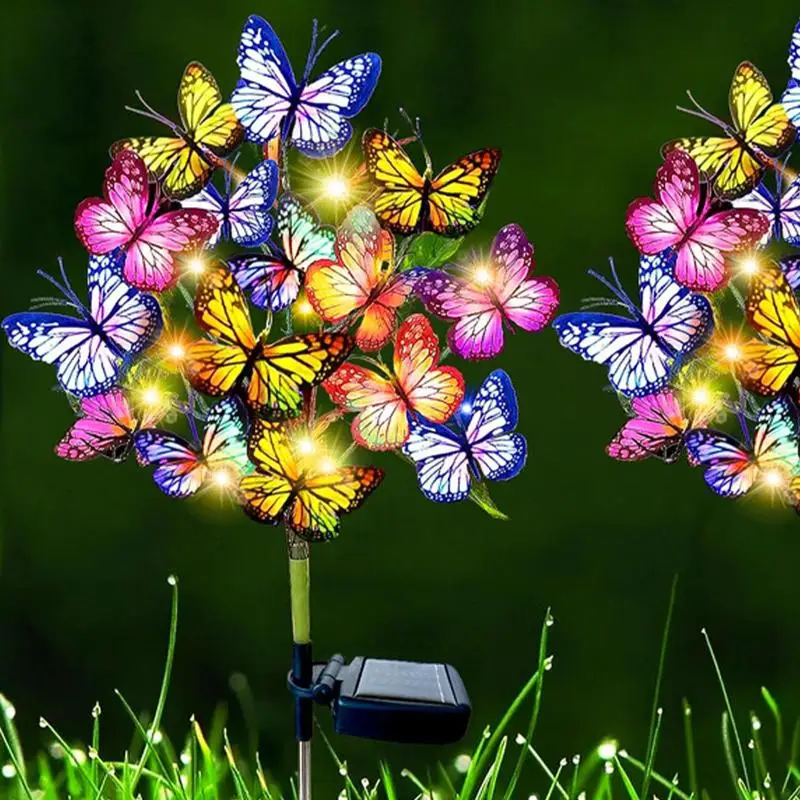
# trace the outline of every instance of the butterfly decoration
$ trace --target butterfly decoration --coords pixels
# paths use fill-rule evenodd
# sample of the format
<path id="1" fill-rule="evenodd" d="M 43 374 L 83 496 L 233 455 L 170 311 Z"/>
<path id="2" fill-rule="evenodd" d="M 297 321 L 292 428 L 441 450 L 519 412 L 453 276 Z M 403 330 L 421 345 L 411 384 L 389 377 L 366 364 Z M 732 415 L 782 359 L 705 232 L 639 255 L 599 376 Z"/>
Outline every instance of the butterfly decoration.
<path id="1" fill-rule="evenodd" d="M 250 469 L 247 453 L 248 418 L 238 398 L 230 397 L 222 400 L 210 408 L 206 415 L 202 440 L 196 445 L 172 432 L 153 428 L 141 431 L 135 438 L 137 453 L 142 464 L 155 467 L 153 478 L 159 489 L 170 497 L 185 498 L 194 495 L 211 481 L 216 482 L 224 487 L 236 484 L 240 476 Z"/>
<path id="2" fill-rule="evenodd" d="M 371 209 L 363 206 L 357 206 L 352 209 L 339 229 L 335 242 L 335 260 L 318 262 L 306 274 L 305 288 L 308 299 L 317 314 L 326 322 L 335 324 L 358 320 L 355 337 L 357 347 L 366 352 L 378 351 L 384 347 L 396 329 L 398 310 L 409 298 L 421 270 L 414 269 L 401 272 L 397 270 L 394 240 L 390 233 L 382 229 Z"/>
<path id="3" fill-rule="evenodd" d="M 197 194 L 183 202 L 183 207 L 203 210 L 211 214 L 217 223 L 217 229 L 206 242 L 206 248 L 212 248 L 221 240 L 230 240 L 243 247 L 257 247 L 269 239 L 273 224 L 270 212 L 277 196 L 278 170 L 276 161 L 266 160 L 256 165 L 241 181 L 235 189 L 230 188 L 230 173 L 226 173 L 227 190 L 224 196 L 210 183 Z"/>
<path id="4" fill-rule="evenodd" d="M 484 283 L 457 266 L 463 236 L 479 224 L 502 153 L 493 147 L 474 151 L 435 175 L 416 120 L 412 137 L 398 140 L 375 127 L 361 139 L 365 160 L 348 175 L 347 158 L 327 163 L 322 172 L 352 186 L 371 183 L 359 201 L 346 193 L 336 200 L 346 218 L 334 227 L 317 218 L 314 203 L 291 192 L 296 173 L 307 171 L 292 153 L 323 160 L 340 152 L 353 136 L 353 119 L 368 103 L 379 77 L 382 59 L 370 52 L 348 58 L 321 72 L 314 67 L 336 33 L 321 41 L 316 21 L 302 77 L 296 78 L 279 38 L 263 18 L 251 15 L 244 27 L 236 56 L 241 76 L 228 103 L 210 72 L 198 62 L 189 63 L 180 79 L 177 123 L 160 114 L 136 92 L 141 107 L 129 110 L 165 126 L 162 135 L 125 138 L 113 143 L 101 195 L 80 202 L 73 221 L 77 237 L 90 255 L 86 304 L 74 292 L 61 265 L 61 277 L 44 276 L 63 296 L 34 299 L 30 311 L 7 317 L 1 324 L 12 347 L 52 366 L 76 416 L 56 446 L 56 455 L 69 461 L 126 460 L 132 451 L 165 496 L 187 499 L 214 487 L 261 523 L 284 526 L 289 540 L 326 541 L 338 535 L 343 516 L 359 508 L 384 479 L 383 469 L 349 464 L 352 450 L 396 451 L 399 461 L 415 465 L 423 494 L 437 501 L 469 498 L 493 517 L 505 518 L 489 495 L 488 482 L 511 479 L 523 469 L 528 445 L 516 429 L 519 408 L 509 376 L 497 369 L 466 400 L 464 378 L 448 357 L 491 358 L 503 349 L 505 331 L 540 331 L 551 321 L 559 301 L 554 280 L 533 274 L 533 247 L 518 224 L 499 231 L 485 266 L 492 278 Z M 420 174 L 403 148 L 416 140 L 422 147 L 426 167 Z M 449 322 L 448 347 L 443 352 L 429 316 Z M 340 441 L 345 415 L 352 415 L 345 442 Z M 423 310 L 409 308 L 422 298 Z"/>
<path id="5" fill-rule="evenodd" d="M 561 344 L 585 359 L 607 366 L 612 387 L 626 397 L 643 397 L 657 392 L 666 386 L 684 360 L 707 340 L 713 330 L 714 320 L 712 307 L 706 298 L 692 292 L 677 282 L 672 275 L 674 258 L 663 254 L 658 256 L 641 256 L 639 273 L 640 308 L 625 294 L 612 266 L 614 284 L 591 272 L 616 298 L 615 302 L 628 312 L 629 316 L 586 311 L 569 313 L 556 318 L 553 324 L 558 334 Z"/>
<path id="6" fill-rule="evenodd" d="M 420 488 L 424 495 L 435 502 L 455 502 L 468 497 L 474 480 L 507 481 L 520 473 L 527 459 L 527 442 L 521 434 L 514 432 L 518 421 L 518 402 L 510 378 L 504 370 L 498 368 L 488 375 L 474 397 L 463 402 L 454 416 L 455 425 L 436 425 L 421 419 L 413 419 L 408 439 L 402 449 L 404 454 L 414 462 Z"/>
<path id="7" fill-rule="evenodd" d="M 800 289 L 800 256 L 790 255 L 779 259 L 777 263 L 778 267 L 784 275 L 791 289 L 796 292 Z"/>
<path id="8" fill-rule="evenodd" d="M 231 104 L 250 141 L 263 144 L 276 136 L 283 142 L 296 148 L 304 155 L 315 158 L 329 157 L 341 150 L 353 135 L 350 119 L 363 110 L 374 90 L 381 70 L 381 59 L 376 53 L 366 53 L 349 58 L 331 67 L 312 81 L 311 73 L 317 60 L 334 35 L 317 47 L 317 28 L 315 23 L 310 52 L 301 81 L 297 82 L 291 64 L 279 39 L 268 22 L 254 14 L 248 18 L 242 33 L 237 56 L 241 77 L 232 95 Z"/>
<path id="9" fill-rule="evenodd" d="M 356 413 L 351 426 L 354 442 L 370 450 L 389 450 L 398 448 L 408 440 L 410 426 L 409 417 L 419 416 L 436 423 L 446 422 L 459 406 L 464 394 L 464 378 L 456 368 L 439 364 L 440 354 L 437 337 L 426 317 L 421 314 L 411 314 L 398 329 L 394 349 L 393 370 L 380 366 L 380 372 L 351 362 L 343 365 L 322 384 L 333 403 L 346 411 Z"/>
<path id="10" fill-rule="evenodd" d="M 236 149 L 243 139 L 244 132 L 230 104 L 224 102 L 219 88 L 211 73 L 200 63 L 192 62 L 186 68 L 181 79 L 178 94 L 178 105 L 181 123 L 176 124 L 156 112 L 136 93 L 145 110 L 129 109 L 135 113 L 154 119 L 171 129 L 173 136 L 147 136 L 122 139 L 111 146 L 111 153 L 115 156 L 122 150 L 132 150 L 141 157 L 154 180 L 158 181 L 164 192 L 173 199 L 180 200 L 194 195 L 209 182 L 216 168 L 224 164 L 224 158 Z"/>
<path id="11" fill-rule="evenodd" d="M 786 188 L 782 190 L 783 176 L 783 169 L 776 172 L 777 187 L 774 194 L 763 182 L 757 185 L 752 192 L 733 202 L 736 208 L 753 209 L 767 216 L 770 223 L 769 228 L 759 243 L 764 246 L 773 241 L 782 241 L 793 247 L 800 247 L 800 177 L 792 179 Z"/>
<path id="12" fill-rule="evenodd" d="M 448 343 L 453 352 L 465 359 L 487 359 L 497 356 L 504 347 L 504 326 L 513 331 L 515 325 L 528 332 L 539 332 L 551 323 L 559 302 L 559 287 L 552 278 L 530 275 L 534 266 L 533 248 L 520 225 L 510 224 L 503 227 L 494 240 L 488 264 L 471 268 L 471 278 L 465 280 L 442 270 L 431 271 L 414 282 L 414 290 L 431 314 L 455 324 L 448 330 Z"/>
<path id="13" fill-rule="evenodd" d="M 195 389 L 210 396 L 223 397 L 238 392 L 253 411 L 276 415 L 294 414 L 300 407 L 303 389 L 321 383 L 347 358 L 353 347 L 353 341 L 343 333 L 330 333 L 295 335 L 270 343 L 254 333 L 245 297 L 230 271 L 220 265 L 207 270 L 199 282 L 195 296 L 194 311 L 197 324 L 215 340 L 201 339 L 193 342 L 187 347 L 185 363 L 187 378 Z"/>
<path id="14" fill-rule="evenodd" d="M 701 108 L 681 110 L 709 121 L 722 129 L 724 136 L 690 137 L 673 140 L 664 145 L 661 152 L 665 157 L 674 150 L 680 150 L 689 154 L 696 162 L 702 178 L 708 181 L 719 198 L 725 200 L 732 200 L 751 192 L 760 181 L 770 160 L 783 154 L 795 141 L 796 132 L 782 104 L 773 102 L 773 96 L 766 78 L 752 63 L 745 61 L 740 64 L 735 71 L 729 94 L 729 107 L 732 125 L 718 119 Z"/>
<path id="15" fill-rule="evenodd" d="M 162 408 L 147 409 L 138 417 L 132 409 L 124 391 L 116 386 L 108 392 L 80 399 L 80 416 L 57 444 L 55 452 L 60 458 L 71 461 L 86 461 L 102 456 L 116 462 L 124 462 L 134 445 L 135 439 L 142 431 L 153 427 L 159 422 L 163 413 Z"/>
<path id="16" fill-rule="evenodd" d="M 638 461 L 652 457 L 671 463 L 677 460 L 684 448 L 686 435 L 690 430 L 704 426 L 713 410 L 712 406 L 706 406 L 687 413 L 677 393 L 671 390 L 663 390 L 654 394 L 632 398 L 631 405 L 632 416 L 622 427 L 607 446 L 606 451 L 609 456 L 620 461 Z"/>
<path id="17" fill-rule="evenodd" d="M 55 365 L 58 382 L 64 391 L 80 398 L 103 394 L 113 387 L 132 364 L 135 358 L 156 340 L 162 329 L 162 315 L 158 300 L 126 284 L 123 279 L 120 255 L 116 252 L 105 256 L 92 256 L 89 260 L 87 281 L 89 306 L 83 304 L 72 289 L 62 265 L 61 282 L 44 273 L 39 273 L 63 294 L 64 298 L 47 302 L 72 309 L 78 316 L 38 311 L 15 313 L 5 318 L 1 324 L 11 346 L 30 356 L 33 360 Z"/>
<path id="18" fill-rule="evenodd" d="M 409 235 L 426 231 L 432 231 L 443 236 L 460 237 L 476 227 L 481 219 L 481 208 L 499 166 L 502 152 L 493 148 L 487 148 L 468 154 L 442 170 L 437 176 L 433 178 L 429 155 L 425 150 L 426 170 L 421 176 L 408 156 L 395 139 L 382 129 L 370 128 L 365 131 L 362 142 L 367 172 L 379 193 L 374 202 L 374 210 L 382 226 L 396 234 Z"/>
<path id="19" fill-rule="evenodd" d="M 693 429 L 686 436 L 686 448 L 700 466 L 705 467 L 704 478 L 712 490 L 720 496 L 736 498 L 746 495 L 760 479 L 769 486 L 775 484 L 781 485 L 800 469 L 800 456 L 798 452 L 798 424 L 796 408 L 787 396 L 779 396 L 763 406 L 757 417 L 751 444 L 744 444 L 728 434 L 720 431 L 707 429 Z"/>
<path id="20" fill-rule="evenodd" d="M 691 289 L 709 292 L 722 288 L 729 281 L 728 255 L 754 246 L 770 229 L 768 214 L 754 208 L 715 209 L 710 194 L 701 200 L 701 186 L 698 168 L 691 156 L 679 149 L 667 153 L 664 163 L 658 169 L 654 189 L 657 199 L 639 197 L 631 203 L 627 211 L 626 228 L 630 238 L 641 254 L 654 256 L 668 249 L 675 254 L 674 276 L 678 282 Z"/>
<path id="21" fill-rule="evenodd" d="M 177 210 L 166 210 L 160 205 L 158 186 L 151 195 L 147 168 L 141 158 L 132 150 L 120 150 L 106 172 L 102 198 L 87 198 L 80 203 L 76 210 L 74 224 L 79 240 L 91 255 L 105 255 L 115 250 L 124 254 L 124 279 L 132 286 L 147 291 L 161 292 L 171 287 L 177 279 L 175 255 L 199 248 L 217 233 L 217 219 L 207 210 L 184 208 Z"/>
<path id="22" fill-rule="evenodd" d="M 256 472 L 241 478 L 239 489 L 246 513 L 259 522 L 274 525 L 284 523 L 299 536 L 311 541 L 326 540 L 336 537 L 340 530 L 340 517 L 357 509 L 380 484 L 385 474 L 380 468 L 348 465 L 339 466 L 327 459 L 304 455 L 290 437 L 286 425 L 257 419 L 250 437 L 249 453 Z"/>
<path id="23" fill-rule="evenodd" d="M 320 224 L 313 213 L 304 207 L 297 198 L 285 192 L 279 200 L 277 212 L 277 230 L 281 243 L 281 248 L 277 253 L 237 255 L 228 259 L 228 266 L 240 287 L 250 294 L 250 299 L 255 306 L 277 313 L 291 305 L 297 298 L 306 274 L 318 266 L 327 265 L 335 260 L 334 246 L 335 232 L 330 228 Z"/>
<path id="24" fill-rule="evenodd" d="M 787 87 L 782 96 L 781 101 L 788 117 L 794 126 L 800 126 L 800 20 L 794 28 L 790 41 L 789 52 L 787 60 L 790 70 L 790 77 Z"/>
<path id="25" fill-rule="evenodd" d="M 780 270 L 765 268 L 752 277 L 745 308 L 748 325 L 760 336 L 744 342 L 741 348 L 741 357 L 736 364 L 738 378 L 747 390 L 763 396 L 772 396 L 784 389 L 795 374 L 800 360 L 800 308 L 796 297 L 785 275 Z"/>

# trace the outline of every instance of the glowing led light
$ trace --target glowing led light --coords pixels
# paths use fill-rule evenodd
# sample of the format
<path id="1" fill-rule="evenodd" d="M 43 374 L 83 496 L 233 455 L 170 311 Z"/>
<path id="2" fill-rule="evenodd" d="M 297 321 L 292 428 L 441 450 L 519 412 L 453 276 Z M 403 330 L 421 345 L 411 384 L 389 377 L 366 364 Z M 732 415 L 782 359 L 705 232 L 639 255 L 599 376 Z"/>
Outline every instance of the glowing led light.
<path id="1" fill-rule="evenodd" d="M 312 314 L 314 310 L 312 305 L 307 299 L 303 298 L 295 303 L 294 307 L 297 313 L 301 315 L 306 316 Z"/>
<path id="2" fill-rule="evenodd" d="M 349 194 L 349 186 L 347 181 L 341 176 L 335 175 L 325 179 L 323 183 L 323 190 L 325 195 L 331 199 L 336 200 L 342 200 Z"/>
<path id="3" fill-rule="evenodd" d="M 706 387 L 700 386 L 694 389 L 691 394 L 691 402 L 695 405 L 699 406 L 708 404 L 711 399 L 711 395 L 709 391 Z"/>
<path id="4" fill-rule="evenodd" d="M 200 257 L 194 257 L 188 261 L 187 265 L 187 269 L 191 274 L 195 275 L 199 275 L 203 273 L 205 269 L 205 261 Z"/>
<path id="5" fill-rule="evenodd" d="M 599 745 L 597 749 L 597 753 L 600 758 L 605 761 L 609 761 L 617 755 L 618 744 L 616 740 L 606 740 Z"/>
<path id="6" fill-rule="evenodd" d="M 160 404 L 162 400 L 162 395 L 160 390 L 154 386 L 143 388 L 141 395 L 142 401 L 145 405 L 152 406 L 156 406 Z"/>
<path id="7" fill-rule="evenodd" d="M 734 342 L 731 342 L 724 346 L 723 353 L 726 360 L 731 361 L 738 361 L 741 357 L 741 350 L 738 344 Z"/>
<path id="8" fill-rule="evenodd" d="M 461 774 L 465 774 L 469 769 L 472 762 L 472 757 L 468 754 L 461 754 L 455 758 L 453 765 L 456 771 Z"/>
<path id="9" fill-rule="evenodd" d="M 784 476 L 780 470 L 775 469 L 769 470 L 764 473 L 762 479 L 765 485 L 771 488 L 780 488 L 784 483 Z"/>
<path id="10" fill-rule="evenodd" d="M 211 479 L 215 485 L 220 488 L 226 488 L 232 485 L 233 481 L 233 477 L 230 472 L 224 469 L 219 469 L 212 472 Z"/>
<path id="11" fill-rule="evenodd" d="M 315 445 L 312 439 L 306 436 L 298 440 L 297 445 L 297 449 L 300 455 L 307 456 L 312 454 L 315 449 Z"/>
<path id="12" fill-rule="evenodd" d="M 184 358 L 185 354 L 185 349 L 183 345 L 179 342 L 175 342 L 168 347 L 168 353 L 170 357 L 176 360 L 180 360 Z"/>
<path id="13" fill-rule="evenodd" d="M 462 414 L 469 415 L 472 411 L 472 404 L 467 401 L 463 401 L 458 411 Z"/>
<path id="14" fill-rule="evenodd" d="M 336 468 L 336 464 L 334 460 L 330 457 L 326 457 L 321 459 L 318 465 L 319 471 L 323 473 L 331 473 L 335 472 Z"/>
<path id="15" fill-rule="evenodd" d="M 490 269 L 483 265 L 479 265 L 474 270 L 473 276 L 475 281 L 478 285 L 485 286 L 489 285 L 492 280 L 492 273 Z"/>
<path id="16" fill-rule="evenodd" d="M 750 256 L 740 261 L 740 268 L 743 273 L 749 276 L 756 274 L 759 270 L 759 262 L 755 257 Z"/>

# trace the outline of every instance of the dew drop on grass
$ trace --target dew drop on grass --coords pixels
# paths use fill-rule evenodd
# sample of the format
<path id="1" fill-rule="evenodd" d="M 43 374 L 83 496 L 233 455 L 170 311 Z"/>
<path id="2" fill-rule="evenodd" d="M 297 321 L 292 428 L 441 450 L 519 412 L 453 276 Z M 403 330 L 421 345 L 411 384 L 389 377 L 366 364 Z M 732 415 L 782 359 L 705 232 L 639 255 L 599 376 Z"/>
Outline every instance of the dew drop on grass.
<path id="1" fill-rule="evenodd" d="M 8 720 L 13 720 L 16 715 L 16 708 L 10 703 L 5 704 L 5 715 Z"/>
<path id="2" fill-rule="evenodd" d="M 747 747 L 752 750 L 754 749 L 754 742 L 751 738 L 747 743 Z"/>
<path id="3" fill-rule="evenodd" d="M 174 575 L 169 575 L 167 579 L 167 583 L 171 586 L 176 586 L 178 581 L 177 577 Z"/>
<path id="4" fill-rule="evenodd" d="M 459 754 L 454 760 L 453 765 L 456 771 L 461 774 L 465 774 L 469 769 L 473 760 L 469 754 Z"/>
<path id="5" fill-rule="evenodd" d="M 340 765 L 339 770 L 340 777 L 341 776 L 347 776 L 348 772 L 347 764 L 348 763 L 344 762 Z"/>
<path id="6" fill-rule="evenodd" d="M 180 755 L 180 760 L 183 765 L 189 765 L 191 762 L 191 756 L 189 752 L 185 752 Z"/>
<path id="7" fill-rule="evenodd" d="M 39 727 L 43 729 L 48 727 L 48 725 L 47 721 L 44 717 L 40 717 L 38 723 Z"/>
<path id="8" fill-rule="evenodd" d="M 9 779 L 16 777 L 16 769 L 12 763 L 6 763 L 0 771 L 3 777 Z"/>
<path id="9" fill-rule="evenodd" d="M 547 627 L 551 627 L 554 623 L 554 619 L 552 615 L 548 612 L 546 617 L 545 620 L 545 624 Z"/>
<path id="10" fill-rule="evenodd" d="M 757 731 L 761 729 L 761 724 L 760 720 L 757 716 L 753 715 L 751 723 L 753 731 Z"/>
<path id="11" fill-rule="evenodd" d="M 606 774 L 613 774 L 614 770 L 614 766 L 613 762 L 609 761 L 607 761 L 604 765 L 604 767 Z"/>
<path id="12" fill-rule="evenodd" d="M 90 746 L 88 749 L 88 758 L 91 760 L 95 760 L 98 756 L 98 752 L 95 748 Z"/>
<path id="13" fill-rule="evenodd" d="M 772 785 L 772 782 L 771 777 L 768 773 L 764 778 L 763 783 L 763 787 L 766 789 L 770 789 Z"/>
<path id="14" fill-rule="evenodd" d="M 555 658 L 551 655 L 546 658 L 544 662 L 544 667 L 545 671 L 550 671 L 552 668 L 553 662 L 553 658 Z"/>
<path id="15" fill-rule="evenodd" d="M 346 790 L 342 790 L 337 797 L 338 799 L 339 800 L 347 800 L 347 794 Z"/>
<path id="16" fill-rule="evenodd" d="M 489 726 L 486 726 L 483 731 L 482 735 L 484 739 L 489 739 L 491 734 L 491 730 Z"/>
<path id="17" fill-rule="evenodd" d="M 539 800 L 538 795 L 533 794 L 528 797 L 528 800 Z"/>
<path id="18" fill-rule="evenodd" d="M 581 759 L 579 754 L 577 754 L 572 757 L 572 761 L 573 765 L 577 766 L 581 763 L 580 762 Z"/>
<path id="19" fill-rule="evenodd" d="M 627 750 L 623 749 L 619 749 L 618 755 L 622 758 L 627 758 L 628 754 Z"/>
<path id="20" fill-rule="evenodd" d="M 568 759 L 565 757 L 560 760 L 559 765 L 560 767 L 564 767 L 567 766 L 568 762 Z"/>
<path id="21" fill-rule="evenodd" d="M 79 765 L 82 765 L 86 763 L 87 757 L 86 753 L 82 750 L 78 748 L 74 748 L 71 752 L 74 762 Z"/>
<path id="22" fill-rule="evenodd" d="M 92 717 L 95 719 L 99 718 L 101 714 L 101 707 L 99 703 L 100 702 L 96 702 L 93 707 L 92 710 Z"/>
<path id="23" fill-rule="evenodd" d="M 515 741 L 517 745 L 523 745 L 526 743 L 526 739 L 524 735 L 520 733 L 518 733 L 515 738 Z"/>
<path id="24" fill-rule="evenodd" d="M 62 745 L 58 742 L 54 742 L 49 746 L 48 751 L 51 757 L 56 760 L 60 760 L 63 759 L 65 754 Z"/>
<path id="25" fill-rule="evenodd" d="M 369 788 L 370 781 L 367 777 L 363 777 L 361 780 L 361 784 L 362 786 L 365 790 Z"/>

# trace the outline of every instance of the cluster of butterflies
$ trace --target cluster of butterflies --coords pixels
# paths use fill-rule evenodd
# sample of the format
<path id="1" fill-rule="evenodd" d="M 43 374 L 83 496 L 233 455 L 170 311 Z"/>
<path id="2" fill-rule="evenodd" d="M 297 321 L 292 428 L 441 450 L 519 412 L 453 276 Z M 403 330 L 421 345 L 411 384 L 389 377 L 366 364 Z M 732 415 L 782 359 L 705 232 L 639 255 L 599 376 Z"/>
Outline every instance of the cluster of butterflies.
<path id="1" fill-rule="evenodd" d="M 140 465 L 153 467 L 156 485 L 169 496 L 186 498 L 213 484 L 234 488 L 247 513 L 262 523 L 283 524 L 308 540 L 329 539 L 339 532 L 340 516 L 357 508 L 384 478 L 378 467 L 341 465 L 327 448 L 324 433 L 339 418 L 352 413 L 352 444 L 374 451 L 396 451 L 415 464 L 421 491 L 437 503 L 468 498 L 476 482 L 517 476 L 526 461 L 526 440 L 516 432 L 518 406 L 511 380 L 503 370 L 492 371 L 476 391 L 467 391 L 461 371 L 447 364 L 428 315 L 405 308 L 415 301 L 448 326 L 448 351 L 464 359 L 490 359 L 502 352 L 506 330 L 540 331 L 551 323 L 558 304 L 558 287 L 551 278 L 533 275 L 533 248 L 521 227 L 512 223 L 500 230 L 480 271 L 455 265 L 407 263 L 417 236 L 459 238 L 476 227 L 502 154 L 489 148 L 468 154 L 434 176 L 427 151 L 422 175 L 397 140 L 384 130 L 368 129 L 363 136 L 364 167 L 372 189 L 367 203 L 354 206 L 337 230 L 320 223 L 312 208 L 289 191 L 288 149 L 314 159 L 333 157 L 351 140 L 351 120 L 371 98 L 382 64 L 373 52 L 346 59 L 312 79 L 313 66 L 332 37 L 318 45 L 316 23 L 305 70 L 299 82 L 275 32 L 264 19 L 252 15 L 245 24 L 237 54 L 241 77 L 228 103 L 210 72 L 196 61 L 185 69 L 178 92 L 179 124 L 159 115 L 139 96 L 143 109 L 132 109 L 169 127 L 169 135 L 128 138 L 113 144 L 101 196 L 81 201 L 73 219 L 77 236 L 89 255 L 87 303 L 72 289 L 62 264 L 59 278 L 41 273 L 63 296 L 47 301 L 61 312 L 34 310 L 9 316 L 1 323 L 11 345 L 36 360 L 54 365 L 59 385 L 73 401 L 79 417 L 56 447 L 57 455 L 76 462 L 103 456 L 121 462 L 133 451 Z M 136 376 L 164 368 L 157 355 L 171 326 L 170 303 L 186 298 L 202 334 L 181 348 L 179 371 L 188 401 L 171 405 L 186 416 L 190 439 L 161 427 L 167 407 L 137 402 Z M 313 331 L 293 334 L 293 313 L 301 302 L 315 312 Z M 259 162 L 244 175 L 235 167 L 244 141 L 258 145 Z M 285 312 L 286 336 L 271 337 L 276 313 Z M 332 410 L 316 414 L 319 389 L 331 400 Z M 251 305 L 267 319 L 263 331 L 254 328 Z M 198 278 L 186 266 L 201 256 L 203 267 Z M 211 182 L 216 173 L 224 180 L 224 191 Z"/>
<path id="2" fill-rule="evenodd" d="M 594 301 L 594 306 L 619 306 L 627 316 L 590 310 L 562 315 L 553 322 L 563 345 L 583 358 L 607 366 L 610 383 L 631 415 L 607 447 L 609 456 L 627 462 L 654 456 L 673 463 L 685 449 L 689 463 L 703 469 L 706 483 L 721 497 L 742 497 L 759 485 L 770 487 L 796 507 L 800 507 L 800 468 L 798 414 L 798 366 L 800 362 L 800 307 L 795 292 L 800 286 L 800 257 L 792 253 L 774 261 L 762 250 L 776 242 L 782 253 L 800 246 L 800 179 L 786 165 L 800 122 L 800 22 L 792 35 L 789 58 L 791 78 L 781 102 L 775 102 L 765 76 L 748 61 L 737 67 L 729 93 L 730 124 L 708 113 L 693 100 L 694 109 L 680 109 L 718 125 L 721 135 L 678 139 L 664 145 L 652 197 L 635 199 L 627 210 L 626 229 L 640 255 L 638 304 L 626 294 L 612 266 L 612 280 L 595 274 L 614 297 Z M 726 296 L 738 301 L 750 330 L 746 341 L 727 340 L 716 323 Z M 715 397 L 704 388 L 697 394 L 695 377 L 720 370 L 733 379 L 733 391 Z M 726 409 L 740 422 L 741 439 L 709 426 Z M 748 283 L 743 294 L 732 280 L 738 262 Z M 775 173 L 776 191 L 770 190 L 769 172 Z"/>

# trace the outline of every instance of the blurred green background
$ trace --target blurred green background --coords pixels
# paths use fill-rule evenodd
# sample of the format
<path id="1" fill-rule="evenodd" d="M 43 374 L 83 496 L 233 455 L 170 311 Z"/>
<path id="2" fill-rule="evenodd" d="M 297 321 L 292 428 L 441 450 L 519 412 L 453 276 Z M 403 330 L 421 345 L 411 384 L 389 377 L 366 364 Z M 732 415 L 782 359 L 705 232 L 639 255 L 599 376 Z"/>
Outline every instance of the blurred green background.
<path id="1" fill-rule="evenodd" d="M 172 115 L 178 79 L 187 60 L 202 59 L 228 93 L 238 76 L 234 59 L 241 26 L 249 12 L 268 16 L 298 67 L 304 60 L 313 16 L 343 32 L 323 58 L 324 64 L 372 48 L 384 58 L 377 94 L 357 123 L 399 126 L 398 104 L 423 117 L 427 145 L 439 165 L 481 145 L 501 146 L 505 156 L 475 245 L 485 245 L 504 222 L 519 221 L 536 244 L 538 268 L 560 281 L 564 311 L 597 290 L 584 271 L 615 255 L 622 276 L 632 284 L 637 261 L 622 224 L 630 199 L 649 192 L 663 140 L 709 129 L 673 109 L 688 86 L 711 111 L 723 113 L 732 70 L 745 57 L 762 66 L 778 94 L 786 81 L 785 49 L 798 12 L 796 2 L 774 0 L 764 14 L 744 0 L 704 2 L 494 2 L 299 2 L 266 5 L 152 0 L 68 3 L 12 0 L 3 13 L 1 295 L 2 314 L 24 309 L 45 287 L 33 274 L 63 255 L 78 288 L 86 261 L 70 225 L 78 200 L 98 192 L 110 141 L 156 128 L 123 111 L 138 87 L 154 106 Z M 682 769 L 681 696 L 694 700 L 698 746 L 711 753 L 701 777 L 712 787 L 725 780 L 719 737 L 721 700 L 699 630 L 709 628 L 739 713 L 757 706 L 762 683 L 778 696 L 789 719 L 800 713 L 800 619 L 797 612 L 798 518 L 758 500 L 731 503 L 713 497 L 696 470 L 657 463 L 623 466 L 605 457 L 604 446 L 623 418 L 615 396 L 603 391 L 604 373 L 559 348 L 554 333 L 512 337 L 499 361 L 516 383 L 531 454 L 526 472 L 493 493 L 512 521 L 494 523 L 472 504 L 438 507 L 417 493 L 413 471 L 397 460 L 365 511 L 347 519 L 341 539 L 313 553 L 313 628 L 316 651 L 453 662 L 463 675 L 475 706 L 472 736 L 498 717 L 534 667 L 538 628 L 547 606 L 553 606 L 555 666 L 548 684 L 538 744 L 546 758 L 589 749 L 603 735 L 615 735 L 631 752 L 644 750 L 660 638 L 672 576 L 681 574 L 664 692 L 664 770 Z M 253 692 L 264 764 L 283 777 L 293 765 L 290 704 L 284 685 L 289 652 L 287 574 L 283 536 L 209 500 L 172 502 L 155 489 L 148 471 L 103 462 L 75 465 L 57 460 L 51 449 L 73 418 L 65 400 L 53 392 L 54 373 L 2 347 L 2 560 L 0 564 L 0 689 L 14 699 L 28 748 L 45 743 L 36 724 L 41 713 L 71 738 L 89 737 L 91 705 L 99 699 L 111 743 L 124 744 L 131 729 L 111 690 L 118 686 L 137 709 L 154 707 L 169 623 L 167 574 L 179 574 L 182 588 L 178 654 L 165 728 L 181 736 L 191 713 L 207 722 L 219 701 L 229 702 L 234 731 L 244 727 L 228 678 L 242 672 Z M 460 752 L 337 740 L 335 745 L 356 775 L 374 774 L 378 756 L 416 768 Z M 315 757 L 320 788 L 336 771 L 320 747 Z M 468 377 L 480 381 L 490 366 L 468 366 Z"/>

